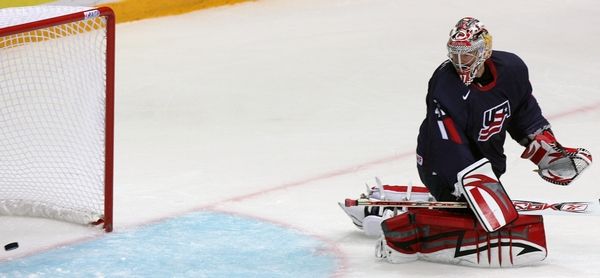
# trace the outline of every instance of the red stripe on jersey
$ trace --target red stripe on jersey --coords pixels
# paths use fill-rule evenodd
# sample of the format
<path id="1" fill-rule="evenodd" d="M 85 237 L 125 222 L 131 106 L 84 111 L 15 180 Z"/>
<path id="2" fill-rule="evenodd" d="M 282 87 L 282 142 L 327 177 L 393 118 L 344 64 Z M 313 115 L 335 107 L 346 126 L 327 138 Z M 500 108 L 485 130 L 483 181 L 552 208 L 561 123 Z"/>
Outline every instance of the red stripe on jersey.
<path id="1" fill-rule="evenodd" d="M 454 122 L 453 122 L 452 118 L 446 116 L 443 120 L 444 125 L 446 128 L 448 134 L 451 141 L 458 144 L 462 144 L 462 141 L 459 133 L 455 126 Z"/>

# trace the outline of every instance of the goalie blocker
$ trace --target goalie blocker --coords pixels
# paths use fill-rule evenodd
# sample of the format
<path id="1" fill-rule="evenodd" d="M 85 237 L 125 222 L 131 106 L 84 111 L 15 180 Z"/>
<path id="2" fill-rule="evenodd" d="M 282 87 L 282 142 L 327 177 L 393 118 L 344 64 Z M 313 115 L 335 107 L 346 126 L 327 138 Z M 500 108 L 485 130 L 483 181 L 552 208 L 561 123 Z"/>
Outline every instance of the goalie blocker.
<path id="1" fill-rule="evenodd" d="M 412 209 L 407 212 L 383 221 L 382 226 L 384 234 L 376 246 L 376 256 L 381 259 L 393 263 L 401 263 L 413 261 L 419 259 L 434 262 L 480 267 L 508 267 L 530 265 L 545 259 L 547 254 L 545 234 L 542 216 L 523 215 L 512 223 L 494 232 L 489 233 L 469 214 L 441 210 L 419 209 Z"/>
<path id="2" fill-rule="evenodd" d="M 455 193 L 459 197 L 461 193 L 465 197 L 467 202 L 484 229 L 488 232 L 493 232 L 509 224 L 517 219 L 519 215 L 512 202 L 502 185 L 493 172 L 491 164 L 488 159 L 484 158 L 469 166 L 457 174 L 457 181 Z"/>

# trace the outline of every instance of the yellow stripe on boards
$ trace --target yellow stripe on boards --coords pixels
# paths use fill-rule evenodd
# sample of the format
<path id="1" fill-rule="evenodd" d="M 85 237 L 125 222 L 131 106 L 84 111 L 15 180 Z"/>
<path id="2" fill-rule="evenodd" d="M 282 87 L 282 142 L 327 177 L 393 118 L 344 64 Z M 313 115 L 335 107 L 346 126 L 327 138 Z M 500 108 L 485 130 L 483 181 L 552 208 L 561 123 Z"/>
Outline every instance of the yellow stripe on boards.
<path id="1" fill-rule="evenodd" d="M 16 7 L 25 6 L 37 5 L 46 3 L 53 2 L 53 0 L 1 0 L 0 3 L 0 8 Z"/>
<path id="2" fill-rule="evenodd" d="M 111 3 L 105 3 L 99 6 L 107 6 L 113 9 L 116 15 L 117 23 L 133 21 L 142 19 L 181 14 L 197 10 L 252 1 L 257 1 L 255 0 L 154 0 L 150 1 L 144 0 L 122 0 L 122 1 Z"/>
<path id="3" fill-rule="evenodd" d="M 258 0 L 119 0 L 112 2 L 100 4 L 97 6 L 107 6 L 112 8 L 116 15 L 117 23 L 133 21 L 142 19 L 181 14 L 197 10 L 221 6 L 230 5 L 246 2 L 256 1 Z M 54 2 L 54 0 L 0 0 L 0 8 L 36 5 Z M 71 4 L 76 5 L 78 1 L 74 0 Z"/>
<path id="4" fill-rule="evenodd" d="M 155 0 L 151 1 L 143 0 L 114 0 L 117 2 L 111 2 L 98 5 L 111 7 L 115 12 L 118 23 L 156 17 L 181 14 L 197 10 L 258 0 Z M 44 41 L 66 36 L 72 34 L 65 31 L 78 23 L 73 23 L 60 27 L 53 27 L 42 30 L 33 31 L 11 36 L 0 38 L 0 48 L 5 48 L 16 47 L 27 43 Z M 34 5 L 55 2 L 52 0 L 1 0 L 0 8 Z M 82 28 L 75 28 L 75 33 L 88 32 L 99 27 L 88 27 Z M 76 5 L 78 1 L 73 1 L 72 4 Z"/>

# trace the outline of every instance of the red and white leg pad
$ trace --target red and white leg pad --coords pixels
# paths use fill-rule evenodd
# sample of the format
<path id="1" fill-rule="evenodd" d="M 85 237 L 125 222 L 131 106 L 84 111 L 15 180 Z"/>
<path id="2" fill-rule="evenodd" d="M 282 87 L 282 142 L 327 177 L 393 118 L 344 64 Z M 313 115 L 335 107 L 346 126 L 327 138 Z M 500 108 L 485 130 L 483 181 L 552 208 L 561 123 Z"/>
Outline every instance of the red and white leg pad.
<path id="1" fill-rule="evenodd" d="M 376 255 L 380 258 L 392 263 L 399 263 L 411 261 L 418 259 L 435 262 L 480 267 L 508 267 L 530 265 L 545 259 L 547 254 L 545 234 L 542 216 L 523 215 L 517 220 L 497 231 L 490 233 L 486 232 L 472 215 L 440 210 L 414 209 L 386 220 L 382 224 L 384 235 L 376 247 Z"/>

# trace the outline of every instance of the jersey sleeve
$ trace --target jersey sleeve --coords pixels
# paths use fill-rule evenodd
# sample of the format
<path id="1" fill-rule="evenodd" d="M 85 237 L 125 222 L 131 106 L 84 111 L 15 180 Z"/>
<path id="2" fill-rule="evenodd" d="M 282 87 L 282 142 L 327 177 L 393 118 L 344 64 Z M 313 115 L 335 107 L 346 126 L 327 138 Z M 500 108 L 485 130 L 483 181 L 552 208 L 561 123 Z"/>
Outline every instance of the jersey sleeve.
<path id="1" fill-rule="evenodd" d="M 506 129 L 514 140 L 522 144 L 527 140 L 528 136 L 537 132 L 542 129 L 551 127 L 546 118 L 542 114 L 541 108 L 532 93 L 532 87 L 529 78 L 527 66 L 525 65 L 523 61 L 517 58 L 519 62 L 515 68 L 513 73 L 515 78 L 519 85 L 520 90 L 518 99 L 519 101 L 513 114 L 514 117 L 513 124 Z"/>

